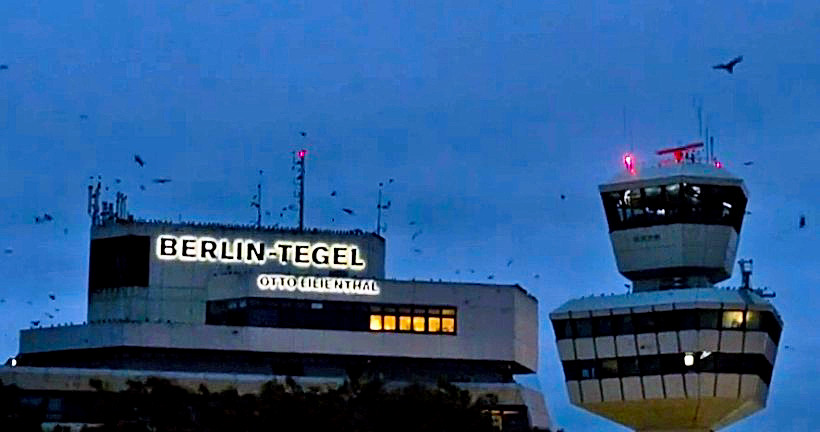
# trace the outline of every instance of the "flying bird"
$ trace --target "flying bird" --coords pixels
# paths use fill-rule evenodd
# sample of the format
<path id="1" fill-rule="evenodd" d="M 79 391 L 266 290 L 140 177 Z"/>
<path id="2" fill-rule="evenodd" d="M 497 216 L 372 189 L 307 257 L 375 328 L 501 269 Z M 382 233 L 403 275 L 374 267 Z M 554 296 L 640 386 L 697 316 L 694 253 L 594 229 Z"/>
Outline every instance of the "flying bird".
<path id="1" fill-rule="evenodd" d="M 534 277 L 536 279 L 540 279 L 540 274 L 534 274 L 533 278 Z"/>
<path id="2" fill-rule="evenodd" d="M 724 64 L 720 64 L 713 66 L 713 69 L 719 70 L 720 69 L 724 69 L 730 74 L 734 73 L 733 72 L 734 67 L 743 60 L 743 56 L 739 56 Z"/>
<path id="3" fill-rule="evenodd" d="M 8 70 L 8 65 L 4 64 L 0 64 L 0 70 Z"/>
<path id="4" fill-rule="evenodd" d="M 565 200 L 566 198 L 567 197 L 563 194 L 561 194 L 560 197 L 561 200 Z"/>
<path id="5" fill-rule="evenodd" d="M 34 320 L 36 321 L 31 321 L 32 326 L 39 326 L 40 322 L 39 320 Z"/>
<path id="6" fill-rule="evenodd" d="M 354 211 L 352 209 L 344 208 L 341 210 L 350 215 L 354 215 Z"/>
<path id="7" fill-rule="evenodd" d="M 389 209 L 392 203 L 392 201 L 388 201 L 387 204 L 385 204 L 381 205 L 381 209 Z"/>
<path id="8" fill-rule="evenodd" d="M 141 167 L 143 167 L 145 164 L 144 160 L 137 154 L 135 154 L 134 157 L 134 161 Z"/>
<path id="9" fill-rule="evenodd" d="M 754 161 L 747 161 L 742 164 L 745 166 L 750 166 L 754 164 Z"/>
<path id="10" fill-rule="evenodd" d="M 473 269 L 469 269 L 470 273 L 475 273 L 475 270 Z"/>
<path id="11" fill-rule="evenodd" d="M 115 182 L 116 184 L 120 184 L 121 183 L 121 179 L 117 178 L 116 177 Z"/>
<path id="12" fill-rule="evenodd" d="M 510 267 L 513 262 L 513 259 L 509 259 L 507 262 L 506 266 L 509 267 Z"/>
<path id="13" fill-rule="evenodd" d="M 494 279 L 494 275 L 492 274 L 490 274 L 487 278 L 488 280 L 492 280 Z"/>
<path id="14" fill-rule="evenodd" d="M 11 254 L 13 253 L 13 249 L 11 248 L 6 248 L 4 251 L 5 254 Z"/>
<path id="15" fill-rule="evenodd" d="M 45 313 L 45 314 L 49 319 L 53 319 L 54 317 L 55 316 L 49 313 Z"/>
<path id="16" fill-rule="evenodd" d="M 423 250 L 417 248 L 413 249 L 414 252 L 418 254 L 420 254 L 423 252 L 421 251 Z"/>
<path id="17" fill-rule="evenodd" d="M 306 132 L 302 131 L 300 131 L 300 135 L 304 137 L 306 136 Z"/>
<path id="18" fill-rule="evenodd" d="M 332 191 L 330 195 L 331 197 L 335 197 L 337 194 L 338 193 L 334 190 L 335 191 Z"/>
<path id="19" fill-rule="evenodd" d="M 806 224 L 806 219 L 805 215 L 801 215 L 799 219 L 799 227 L 800 229 L 805 228 Z"/>
<path id="20" fill-rule="evenodd" d="M 47 213 L 44 213 L 42 217 L 39 216 L 35 217 L 35 223 L 38 224 L 53 221 L 54 217 Z"/>
<path id="21" fill-rule="evenodd" d="M 417 223 L 416 221 L 413 221 L 409 222 L 409 225 L 416 225 Z"/>
<path id="22" fill-rule="evenodd" d="M 456 269 L 458 270 L 455 270 L 455 274 L 458 274 L 456 275 L 460 274 L 460 270 Z"/>
<path id="23" fill-rule="evenodd" d="M 418 236 L 422 234 L 423 231 L 421 230 L 419 230 L 412 234 L 411 239 L 411 240 L 415 240 Z"/>
<path id="24" fill-rule="evenodd" d="M 168 178 L 156 178 L 151 181 L 154 183 L 159 184 L 163 184 L 171 182 L 172 180 Z"/>
<path id="25" fill-rule="evenodd" d="M 56 298 L 56 296 L 52 293 L 51 292 L 48 296 L 50 300 L 55 300 Z"/>
<path id="26" fill-rule="evenodd" d="M 88 115 L 84 114 L 82 114 L 78 117 L 82 120 L 86 120 L 88 119 Z"/>
<path id="27" fill-rule="evenodd" d="M 140 185 L 139 187 L 141 191 L 145 191 L 146 189 L 145 185 Z"/>

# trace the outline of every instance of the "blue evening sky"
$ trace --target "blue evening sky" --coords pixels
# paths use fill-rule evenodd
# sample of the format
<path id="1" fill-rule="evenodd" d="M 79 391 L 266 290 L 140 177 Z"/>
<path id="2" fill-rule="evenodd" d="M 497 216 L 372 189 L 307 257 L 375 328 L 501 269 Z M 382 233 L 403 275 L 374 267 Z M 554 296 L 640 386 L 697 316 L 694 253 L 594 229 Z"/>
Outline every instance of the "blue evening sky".
<path id="1" fill-rule="evenodd" d="M 817 373 L 819 256 L 820 76 L 820 6 L 814 1 L 691 2 L 481 1 L 183 2 L 142 0 L 114 2 L 0 2 L 0 76 L 0 358 L 16 354 L 19 330 L 40 319 L 45 325 L 85 320 L 89 229 L 86 213 L 86 184 L 93 175 L 128 194 L 130 209 L 137 217 L 247 223 L 256 217 L 249 204 L 261 168 L 264 172 L 264 206 L 271 211 L 266 224 L 294 225 L 295 212 L 278 212 L 293 202 L 291 151 L 308 148 L 306 222 L 310 227 L 375 229 L 378 183 L 394 177 L 385 192 L 392 205 L 385 213 L 389 277 L 488 282 L 519 283 L 540 299 L 541 358 L 538 379 L 556 424 L 570 431 L 625 430 L 569 405 L 547 314 L 568 299 L 584 295 L 624 291 L 625 280 L 617 272 L 596 187 L 621 170 L 620 157 L 632 147 L 640 160 L 651 164 L 653 150 L 698 138 L 695 100 L 702 101 L 704 117 L 717 137 L 717 153 L 728 169 L 746 180 L 751 196 L 738 256 L 755 258 L 754 282 L 777 290 L 776 304 L 786 323 L 766 410 L 726 430 L 806 431 L 816 427 Z M 733 76 L 710 67 L 744 54 Z M 34 224 L 35 215 L 53 214 L 53 222 Z M 174 179 L 167 185 L 150 183 L 156 176 Z M 147 162 L 141 169 L 132 160 L 136 152 Z M 798 230 L 799 215 L 805 214 L 808 226 Z M 737 273 L 726 285 L 739 284 Z"/>

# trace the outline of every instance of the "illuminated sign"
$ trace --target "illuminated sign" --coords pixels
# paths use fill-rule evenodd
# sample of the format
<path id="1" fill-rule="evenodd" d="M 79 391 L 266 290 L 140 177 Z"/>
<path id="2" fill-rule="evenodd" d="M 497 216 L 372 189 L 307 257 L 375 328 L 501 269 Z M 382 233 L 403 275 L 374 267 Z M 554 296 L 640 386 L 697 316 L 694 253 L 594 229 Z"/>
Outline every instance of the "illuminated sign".
<path id="1" fill-rule="evenodd" d="M 283 265 L 292 265 L 305 268 L 309 267 L 359 271 L 365 269 L 366 263 L 356 245 L 340 244 L 313 243 L 296 241 L 277 241 L 271 246 L 262 241 L 246 239 L 217 239 L 208 237 L 161 235 L 156 238 L 156 257 L 162 260 L 173 260 L 187 262 L 214 262 L 230 264 L 240 263 L 262 265 L 269 259 L 277 261 Z"/>
<path id="2" fill-rule="evenodd" d="M 369 295 L 374 296 L 380 294 L 380 288 L 377 281 L 368 279 L 359 279 L 315 276 L 300 276 L 277 274 L 260 274 L 257 278 L 257 287 L 261 290 L 282 291 L 293 292 L 297 291 L 305 293 L 358 295 Z"/>

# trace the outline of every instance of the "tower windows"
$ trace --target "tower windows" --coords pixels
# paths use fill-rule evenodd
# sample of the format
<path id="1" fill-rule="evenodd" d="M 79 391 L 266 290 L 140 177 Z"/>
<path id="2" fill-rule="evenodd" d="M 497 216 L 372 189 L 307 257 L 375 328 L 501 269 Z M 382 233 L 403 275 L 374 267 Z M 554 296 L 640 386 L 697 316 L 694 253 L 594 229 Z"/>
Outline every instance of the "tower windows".
<path id="1" fill-rule="evenodd" d="M 627 189 L 622 191 L 606 192 L 601 194 L 610 232 L 634 228 L 680 223 L 685 223 L 732 226 L 739 233 L 745 211 L 747 199 L 741 188 L 736 186 L 701 185 L 683 182 L 670 184 Z"/>

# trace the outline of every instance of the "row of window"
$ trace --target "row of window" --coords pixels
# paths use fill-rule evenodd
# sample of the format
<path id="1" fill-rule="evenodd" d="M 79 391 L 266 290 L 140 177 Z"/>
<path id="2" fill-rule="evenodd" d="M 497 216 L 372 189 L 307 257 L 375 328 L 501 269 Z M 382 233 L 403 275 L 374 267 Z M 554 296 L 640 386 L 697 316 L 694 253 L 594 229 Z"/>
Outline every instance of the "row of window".
<path id="1" fill-rule="evenodd" d="M 609 226 L 610 232 L 625 229 L 677 223 L 687 223 L 725 225 L 732 226 L 739 233 L 748 200 L 739 186 L 700 185 L 688 183 L 675 183 L 667 185 L 628 189 L 623 191 L 607 192 L 601 194 Z"/>
<path id="2" fill-rule="evenodd" d="M 639 376 L 677 374 L 696 372 L 733 373 L 758 375 L 766 384 L 770 383 L 773 366 L 763 354 L 747 354 L 696 352 L 634 357 L 626 357 L 606 359 L 563 361 L 563 367 L 566 380 L 600 379 Z"/>
<path id="3" fill-rule="evenodd" d="M 375 331 L 429 333 L 436 333 L 455 334 L 456 326 L 454 317 L 426 316 L 388 315 L 370 314 L 370 330 Z"/>
<path id="4" fill-rule="evenodd" d="M 760 311 L 689 309 L 667 311 L 627 314 L 575 319 L 565 319 L 553 320 L 553 327 L 557 339 L 648 333 L 671 331 L 711 329 L 725 329 L 759 331 L 767 332 L 775 343 L 779 342 L 781 327 L 773 313 L 768 311 Z"/>
<path id="5" fill-rule="evenodd" d="M 219 325 L 316 329 L 359 331 L 387 331 L 442 334 L 456 334 L 456 308 L 449 306 L 407 305 L 391 305 L 361 302 L 339 301 L 324 301 L 272 298 L 250 298 L 208 301 L 206 312 L 206 324 Z"/>

